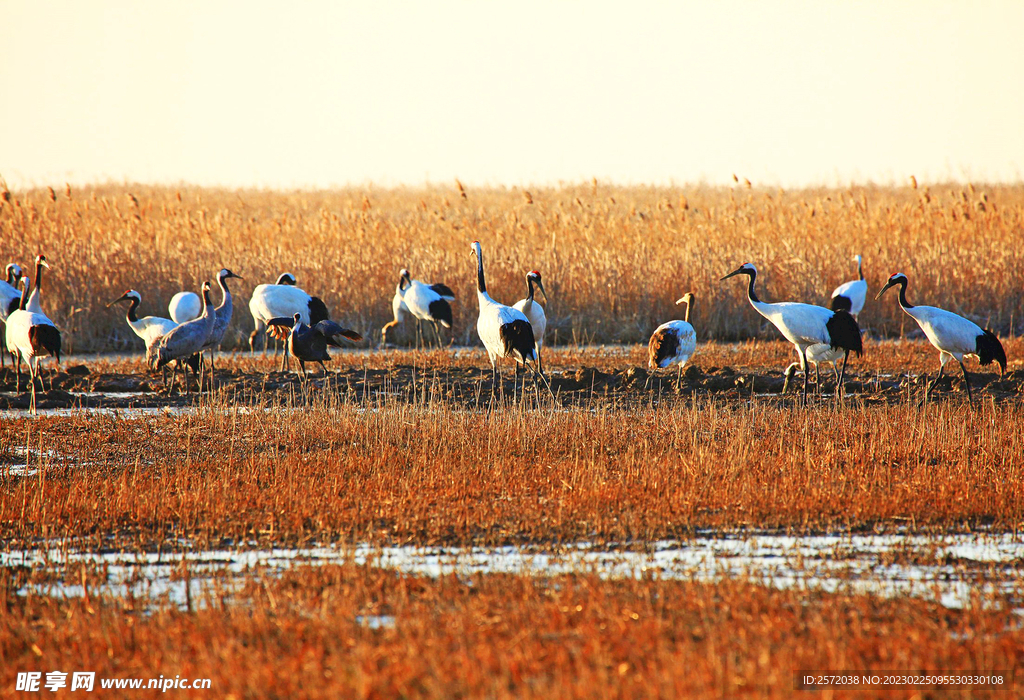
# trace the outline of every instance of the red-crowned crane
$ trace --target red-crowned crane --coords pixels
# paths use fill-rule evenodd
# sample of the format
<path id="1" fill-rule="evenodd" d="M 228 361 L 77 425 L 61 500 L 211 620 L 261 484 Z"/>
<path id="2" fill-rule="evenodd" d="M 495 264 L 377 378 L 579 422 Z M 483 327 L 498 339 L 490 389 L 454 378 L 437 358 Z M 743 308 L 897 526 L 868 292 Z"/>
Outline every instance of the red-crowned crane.
<path id="1" fill-rule="evenodd" d="M 962 370 L 969 400 L 973 402 L 968 374 L 962 359 L 969 354 L 979 358 L 981 365 L 989 365 L 994 359 L 1000 366 L 1000 374 L 1005 373 L 1007 361 L 1004 349 L 997 336 L 973 322 L 959 315 L 936 307 L 911 305 L 906 298 L 908 279 L 904 273 L 894 273 L 874 298 L 879 299 L 889 288 L 900 286 L 898 301 L 903 310 L 916 321 L 930 342 L 940 353 L 940 369 L 935 379 L 926 386 L 925 401 L 943 374 L 945 364 L 951 359 L 956 359 Z"/>
<path id="2" fill-rule="evenodd" d="M 481 244 L 476 240 L 472 245 L 472 250 L 477 259 L 477 295 L 479 306 L 479 313 L 477 324 L 478 335 L 486 350 L 492 367 L 492 391 L 498 384 L 500 373 L 498 366 L 498 358 L 509 358 L 514 361 L 516 385 L 518 385 L 519 362 L 532 370 L 535 384 L 539 376 L 551 392 L 550 385 L 539 368 L 533 329 L 528 319 L 521 311 L 495 301 L 487 292 L 485 280 Z"/>
<path id="3" fill-rule="evenodd" d="M 30 411 L 36 414 L 36 398 L 35 383 L 38 372 L 38 361 L 41 356 L 50 355 L 54 357 L 59 366 L 61 347 L 61 334 L 51 320 L 43 314 L 27 311 L 27 306 L 31 284 L 28 277 L 22 277 L 23 292 L 19 306 L 7 319 L 5 331 L 5 343 L 9 352 L 17 358 L 16 381 L 16 392 L 20 390 L 20 372 L 21 362 L 24 357 L 29 367 L 31 388 Z"/>
<path id="4" fill-rule="evenodd" d="M 0 280 L 0 322 L 6 323 L 8 316 L 20 307 L 22 293 L 18 286 L 23 274 L 21 267 L 14 263 L 9 263 L 5 268 L 6 280 Z M 7 352 L 5 343 L 0 343 L 0 368 L 4 363 L 4 358 Z M 12 355 L 12 365 L 14 360 Z"/>
<path id="5" fill-rule="evenodd" d="M 649 341 L 648 349 L 649 359 L 649 366 L 651 370 L 668 368 L 674 364 L 678 365 L 677 390 L 680 386 L 683 367 L 696 350 L 696 332 L 689 321 L 695 300 L 693 292 L 688 292 L 674 303 L 678 304 L 686 303 L 684 320 L 675 320 L 664 323 L 655 329 Z"/>
<path id="6" fill-rule="evenodd" d="M 215 322 L 209 338 L 203 348 L 205 350 L 210 350 L 210 356 L 211 378 L 214 370 L 214 354 L 219 348 L 230 324 L 233 312 L 233 304 L 232 297 L 225 280 L 233 278 L 242 280 L 243 278 L 237 275 L 228 269 L 224 268 L 217 273 L 217 280 L 222 292 L 222 300 L 215 310 Z"/>
<path id="7" fill-rule="evenodd" d="M 278 283 L 257 285 L 249 302 L 249 308 L 254 320 L 255 328 L 249 338 L 250 349 L 254 352 L 256 341 L 268 331 L 267 321 L 274 318 L 291 318 L 295 313 L 299 313 L 303 324 L 312 325 L 329 318 L 328 308 L 320 298 L 312 296 L 294 284 L 294 277 L 287 273 L 292 282 L 280 283 L 285 276 L 278 277 Z M 288 352 L 283 353 L 282 372 L 287 365 Z M 274 327 L 269 332 L 274 333 Z M 283 335 L 278 339 L 284 339 Z"/>
<path id="8" fill-rule="evenodd" d="M 797 350 L 804 375 L 803 390 L 803 403 L 807 401 L 807 364 L 811 353 L 828 348 L 842 351 L 843 363 L 836 392 L 837 400 L 841 393 L 849 352 L 862 353 L 862 341 L 856 320 L 846 311 L 835 311 L 811 304 L 787 302 L 773 303 L 762 302 L 757 296 L 755 289 L 757 270 L 753 264 L 745 263 L 721 279 L 727 279 L 736 275 L 745 275 L 749 276 L 748 299 L 755 310 L 772 323 Z"/>
<path id="9" fill-rule="evenodd" d="M 329 319 L 320 321 L 311 327 L 302 322 L 300 313 L 295 313 L 292 318 L 275 318 L 268 321 L 269 326 L 288 329 L 286 345 L 286 352 L 298 359 L 300 366 L 300 377 L 304 382 L 306 374 L 305 362 L 318 362 L 326 376 L 327 370 L 323 362 L 331 359 L 326 346 L 343 347 L 342 338 L 359 342 L 364 338 L 356 331 L 348 329 Z"/>
<path id="10" fill-rule="evenodd" d="M 155 350 L 163 336 L 179 325 L 172 320 L 153 316 L 137 317 L 137 311 L 142 299 L 141 295 L 137 290 L 129 289 L 122 296 L 107 304 L 108 309 L 119 302 L 128 301 L 129 305 L 126 314 L 127 323 L 135 334 L 144 341 L 146 350 L 146 363 L 151 366 L 155 360 Z"/>
<path id="11" fill-rule="evenodd" d="M 533 270 L 526 275 L 528 294 L 526 298 L 514 303 L 513 308 L 522 312 L 530 322 L 534 335 L 538 366 L 543 372 L 543 364 L 540 351 L 542 346 L 546 329 L 546 315 L 544 309 L 534 299 L 534 283 L 544 296 L 546 303 L 549 299 L 543 286 L 542 276 L 539 271 Z"/>
<path id="12" fill-rule="evenodd" d="M 202 288 L 203 312 L 200 317 L 179 325 L 172 329 L 163 336 L 157 345 L 154 358 L 156 369 L 160 369 L 171 362 L 175 362 L 170 391 L 174 386 L 178 369 L 182 368 L 186 392 L 188 392 L 187 371 L 183 365 L 201 352 L 211 333 L 215 322 L 215 313 L 210 296 L 211 285 L 204 281 Z M 201 362 L 196 361 L 199 365 L 199 390 L 202 391 L 203 372 Z M 196 366 L 192 364 L 194 373 Z"/>
<path id="13" fill-rule="evenodd" d="M 854 256 L 853 260 L 857 262 L 859 279 L 846 282 L 840 285 L 832 292 L 831 301 L 831 309 L 835 311 L 842 310 L 847 311 L 856 319 L 863 308 L 868 290 L 868 286 L 863 274 L 862 262 L 863 258 L 859 254 Z"/>
<path id="14" fill-rule="evenodd" d="M 392 301 L 392 306 L 394 319 L 383 327 L 381 345 L 386 345 L 388 330 L 403 321 L 407 312 L 417 319 L 417 335 L 422 338 L 421 325 L 424 320 L 433 325 L 438 347 L 442 347 L 438 325 L 451 329 L 453 322 L 453 317 L 450 302 L 455 300 L 454 292 L 446 285 L 441 283 L 427 284 L 419 280 L 413 280 L 408 269 L 401 269 L 400 280 Z"/>

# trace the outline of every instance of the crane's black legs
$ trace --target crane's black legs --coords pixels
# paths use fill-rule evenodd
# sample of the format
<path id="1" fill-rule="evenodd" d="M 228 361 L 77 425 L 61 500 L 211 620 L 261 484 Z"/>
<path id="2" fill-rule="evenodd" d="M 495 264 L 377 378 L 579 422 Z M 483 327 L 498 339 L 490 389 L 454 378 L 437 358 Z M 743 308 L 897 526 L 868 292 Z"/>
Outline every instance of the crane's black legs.
<path id="1" fill-rule="evenodd" d="M 940 363 L 940 369 L 936 377 L 929 383 L 926 386 L 924 401 L 927 402 L 929 398 L 930 393 L 939 380 L 942 378 L 944 370 L 944 364 Z"/>
<path id="2" fill-rule="evenodd" d="M 806 350 L 801 351 L 801 361 L 803 372 L 803 383 L 802 402 L 805 407 L 807 405 L 808 387 L 808 359 L 806 355 Z"/>
<path id="3" fill-rule="evenodd" d="M 968 373 L 962 361 L 963 360 L 957 360 L 962 370 L 964 380 L 967 390 L 969 402 L 973 404 L 973 400 L 971 392 L 971 387 L 969 381 Z"/>
<path id="4" fill-rule="evenodd" d="M 438 347 L 440 350 L 443 346 L 438 326 L 438 322 L 434 320 L 433 325 L 438 345 Z"/>
<path id="5" fill-rule="evenodd" d="M 845 395 L 844 385 L 843 384 L 845 375 L 845 371 L 849 353 L 844 350 L 844 354 L 841 373 L 839 371 L 836 389 L 836 400 L 838 400 Z"/>
<path id="6" fill-rule="evenodd" d="M 16 393 L 20 393 L 20 372 L 22 357 L 20 349 L 16 354 L 17 356 L 16 381 Z"/>

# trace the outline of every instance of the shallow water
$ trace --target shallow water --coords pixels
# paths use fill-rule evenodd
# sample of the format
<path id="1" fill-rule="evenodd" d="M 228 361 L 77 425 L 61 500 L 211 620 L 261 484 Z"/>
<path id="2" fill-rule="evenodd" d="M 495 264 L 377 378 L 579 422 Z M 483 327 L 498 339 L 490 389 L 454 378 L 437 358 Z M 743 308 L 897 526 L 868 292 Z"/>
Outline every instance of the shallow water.
<path id="1" fill-rule="evenodd" d="M 0 551 L 0 566 L 24 566 L 61 573 L 82 562 L 103 566 L 107 576 L 102 592 L 155 602 L 165 600 L 174 605 L 202 604 L 203 596 L 229 594 L 252 575 L 275 576 L 295 566 L 352 563 L 376 566 L 419 575 L 512 573 L 545 576 L 584 571 L 609 578 L 652 577 L 707 582 L 736 577 L 776 588 L 828 592 L 870 593 L 885 597 L 912 596 L 934 601 L 950 609 L 1005 595 L 1014 613 L 1024 614 L 1024 536 L 1010 534 L 926 535 L 850 535 L 796 536 L 769 534 L 722 536 L 707 533 L 689 541 L 656 541 L 640 548 L 618 549 L 584 543 L 555 548 L 509 546 L 493 548 L 425 547 L 377 547 L 373 546 L 214 550 L 167 553 L 97 553 L 51 549 Z M 18 593 L 68 597 L 82 596 L 82 585 L 48 582 L 25 585 Z"/>

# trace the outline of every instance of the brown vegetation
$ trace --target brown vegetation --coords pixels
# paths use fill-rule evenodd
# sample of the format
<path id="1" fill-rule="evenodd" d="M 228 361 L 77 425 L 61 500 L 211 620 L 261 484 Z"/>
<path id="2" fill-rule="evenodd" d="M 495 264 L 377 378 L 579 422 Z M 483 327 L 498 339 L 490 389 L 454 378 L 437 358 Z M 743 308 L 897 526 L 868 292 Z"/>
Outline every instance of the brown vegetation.
<path id="1" fill-rule="evenodd" d="M 910 276 L 912 299 L 958 311 L 1004 334 L 1024 328 L 1024 249 L 1019 244 L 1024 222 L 1024 188 L 1017 186 L 802 190 L 608 187 L 595 185 L 533 190 L 527 198 L 518 190 L 353 190 L 283 193 L 111 185 L 82 190 L 13 192 L 0 206 L 0 238 L 10 259 L 28 263 L 43 250 L 54 269 L 46 282 L 46 307 L 75 351 L 108 351 L 135 345 L 121 313 L 103 306 L 131 286 L 143 293 L 143 314 L 165 315 L 168 298 L 176 291 L 196 288 L 224 265 L 247 277 L 237 286 L 236 316 L 228 346 L 241 344 L 251 327 L 246 305 L 251 288 L 285 270 L 295 272 L 302 287 L 324 298 L 334 315 L 374 339 L 390 316 L 390 302 L 401 266 L 408 267 L 416 278 L 447 283 L 456 291 L 455 340 L 474 343 L 475 302 L 469 241 L 482 240 L 493 296 L 508 303 L 525 296 L 524 271 L 541 269 L 552 293 L 548 313 L 550 340 L 557 342 L 644 342 L 656 325 L 678 314 L 672 302 L 687 290 L 699 292 L 694 321 L 700 338 L 734 339 L 762 333 L 763 320 L 747 306 L 739 284 L 719 284 L 719 278 L 745 260 L 761 267 L 765 299 L 826 302 L 832 287 L 856 274 L 850 256 L 862 252 L 872 290 L 897 268 Z M 891 336 L 912 329 L 891 298 L 869 303 L 860 319 L 863 327 Z"/>

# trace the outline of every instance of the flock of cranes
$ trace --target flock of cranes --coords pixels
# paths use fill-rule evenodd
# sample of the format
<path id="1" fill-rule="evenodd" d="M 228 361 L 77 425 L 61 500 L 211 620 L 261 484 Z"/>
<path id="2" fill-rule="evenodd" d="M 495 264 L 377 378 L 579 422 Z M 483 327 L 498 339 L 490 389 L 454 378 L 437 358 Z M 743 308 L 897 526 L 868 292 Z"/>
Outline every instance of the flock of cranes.
<path id="1" fill-rule="evenodd" d="M 799 360 L 786 367 L 783 393 L 797 370 L 803 373 L 803 402 L 807 401 L 809 365 L 814 365 L 818 387 L 818 363 L 831 362 L 836 375 L 836 398 L 841 397 L 848 355 L 864 352 L 858 320 L 868 294 L 861 255 L 856 256 L 858 279 L 839 285 L 832 294 L 830 308 L 805 303 L 761 301 L 755 288 L 758 269 L 747 262 L 723 277 L 747 276 L 747 299 L 756 312 L 772 323 L 795 348 Z M 158 371 L 174 363 L 169 391 L 173 390 L 180 369 L 186 393 L 190 368 L 203 388 L 204 352 L 210 350 L 210 368 L 232 319 L 233 305 L 228 279 L 244 279 L 225 267 L 215 276 L 222 295 L 219 305 L 213 306 L 210 282 L 203 282 L 200 295 L 187 291 L 173 295 L 168 308 L 170 318 L 137 315 L 143 296 L 131 288 L 107 306 L 127 302 L 126 320 L 130 328 L 145 343 L 147 364 Z M 282 369 L 286 368 L 289 356 L 297 359 L 304 382 L 306 362 L 318 362 L 326 374 L 327 346 L 342 347 L 344 341 L 362 341 L 362 335 L 331 320 L 325 302 L 298 287 L 294 274 L 284 273 L 272 284 L 260 284 L 254 289 L 249 305 L 255 328 L 248 340 L 252 352 L 268 335 L 284 342 Z M 476 260 L 478 314 L 476 331 L 487 353 L 496 387 L 502 360 L 512 360 L 517 386 L 520 367 L 530 371 L 538 390 L 541 383 L 551 391 L 540 357 L 547 320 L 543 308 L 535 297 L 535 287 L 548 301 L 540 272 L 533 270 L 526 275 L 527 297 L 510 306 L 497 302 L 487 292 L 481 243 L 473 241 L 471 251 Z M 16 360 L 18 376 L 16 390 L 20 392 L 20 368 L 23 360 L 29 365 L 32 412 L 36 403 L 35 381 L 39 375 L 39 359 L 48 355 L 60 361 L 61 333 L 43 310 L 42 277 L 49 264 L 42 254 L 35 259 L 35 287 L 19 265 L 7 264 L 0 286 L 0 317 L 5 327 L 3 348 Z M 973 399 L 964 357 L 974 355 L 983 366 L 995 361 L 1005 373 L 1007 356 L 997 336 L 960 315 L 935 307 L 911 305 L 906 298 L 907 276 L 896 272 L 874 298 L 878 299 L 891 287 L 899 287 L 898 303 L 917 323 L 940 355 L 940 371 L 925 389 L 926 400 L 952 358 L 960 364 L 969 400 Z M 381 345 L 386 345 L 388 332 L 409 316 L 415 319 L 420 340 L 424 321 L 432 326 L 438 346 L 442 346 L 440 327 L 452 328 L 454 292 L 444 283 L 429 284 L 413 279 L 408 269 L 402 269 L 392 302 L 393 320 L 382 328 Z M 684 367 L 697 350 L 697 334 L 690 320 L 696 297 L 690 291 L 675 303 L 687 305 L 684 319 L 665 322 L 654 331 L 647 346 L 651 370 L 677 367 L 677 387 Z"/>

